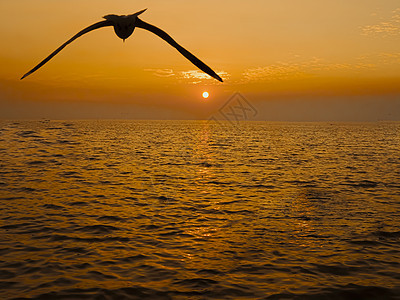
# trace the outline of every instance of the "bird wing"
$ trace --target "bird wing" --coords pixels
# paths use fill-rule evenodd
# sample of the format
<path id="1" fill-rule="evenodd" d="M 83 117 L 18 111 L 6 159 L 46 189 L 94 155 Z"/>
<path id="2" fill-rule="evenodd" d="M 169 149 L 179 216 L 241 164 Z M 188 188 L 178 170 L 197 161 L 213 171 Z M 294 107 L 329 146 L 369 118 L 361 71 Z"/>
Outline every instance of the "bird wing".
<path id="1" fill-rule="evenodd" d="M 175 48 L 185 57 L 200 69 L 212 77 L 222 82 L 223 81 L 220 76 L 219 76 L 208 66 L 199 59 L 184 48 L 177 43 L 173 38 L 164 31 L 159 28 L 152 25 L 141 20 L 141 19 L 137 18 L 135 25 L 140 28 L 145 29 L 155 34 L 164 40 L 168 43 Z"/>
<path id="2" fill-rule="evenodd" d="M 22 77 L 21 76 L 21 80 L 23 79 L 37 70 L 41 67 L 57 54 L 65 47 L 79 37 L 93 30 L 101 28 L 107 26 L 112 26 L 113 24 L 111 21 L 107 20 L 105 21 L 101 21 L 94 24 L 82 30 L 58 48 L 46 58 Z"/>

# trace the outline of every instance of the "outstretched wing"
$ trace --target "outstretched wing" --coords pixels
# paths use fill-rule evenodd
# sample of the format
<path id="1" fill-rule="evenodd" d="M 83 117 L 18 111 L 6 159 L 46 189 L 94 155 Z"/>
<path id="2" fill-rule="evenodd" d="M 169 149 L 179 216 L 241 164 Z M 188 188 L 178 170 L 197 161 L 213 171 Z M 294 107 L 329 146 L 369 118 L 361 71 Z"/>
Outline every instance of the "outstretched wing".
<path id="1" fill-rule="evenodd" d="M 46 58 L 31 70 L 24 75 L 24 76 L 20 78 L 23 79 L 37 70 L 41 67 L 57 54 L 65 47 L 79 37 L 93 30 L 101 28 L 107 26 L 112 26 L 113 24 L 111 21 L 107 20 L 106 21 L 102 21 L 94 24 L 86 28 L 79 32 L 74 36 L 58 48 Z"/>
<path id="2" fill-rule="evenodd" d="M 221 82 L 223 81 L 220 76 L 219 76 L 208 66 L 180 45 L 170 36 L 164 31 L 150 24 L 145 22 L 138 18 L 135 25 L 140 28 L 145 29 L 155 34 L 177 49 L 181 54 L 189 60 L 200 69 L 214 78 Z"/>

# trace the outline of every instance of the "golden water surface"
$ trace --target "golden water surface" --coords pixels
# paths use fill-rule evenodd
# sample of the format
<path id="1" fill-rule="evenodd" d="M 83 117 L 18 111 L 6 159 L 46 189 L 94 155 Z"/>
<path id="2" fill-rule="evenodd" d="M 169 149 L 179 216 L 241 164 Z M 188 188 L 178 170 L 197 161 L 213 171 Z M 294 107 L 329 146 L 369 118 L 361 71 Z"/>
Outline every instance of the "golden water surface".
<path id="1" fill-rule="evenodd" d="M 329 299 L 351 298 L 394 299 L 400 295 L 400 144 L 400 123 L 376 123 L 356 124 L 243 122 L 239 124 L 195 121 L 0 121 L 0 299 L 32 297 L 42 299 L 232 299 L 296 298 Z"/>

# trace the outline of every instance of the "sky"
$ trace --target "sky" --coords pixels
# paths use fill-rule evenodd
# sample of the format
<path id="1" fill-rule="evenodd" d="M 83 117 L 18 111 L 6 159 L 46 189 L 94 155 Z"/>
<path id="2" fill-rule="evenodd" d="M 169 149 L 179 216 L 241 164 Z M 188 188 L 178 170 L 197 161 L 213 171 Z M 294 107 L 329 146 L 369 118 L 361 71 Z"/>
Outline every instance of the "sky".
<path id="1" fill-rule="evenodd" d="M 164 0 L 143 1 L 119 0 L 109 1 L 0 0 L 1 17 L 0 22 L 0 119 L 198 119 L 221 118 L 221 108 L 226 107 L 234 93 L 239 93 L 254 110 L 248 120 L 290 121 L 400 121 L 400 5 L 398 0 L 294 0 L 204 1 Z M 141 19 L 165 30 L 179 43 L 206 63 L 225 80 L 221 83 L 201 72 L 173 48 L 154 34 L 139 28 L 124 42 L 115 35 L 112 27 L 103 28 L 84 35 L 68 46 L 43 67 L 22 81 L 20 77 L 80 30 L 102 19 L 106 14 L 131 14 L 148 7 Z M 211 96 L 206 100 L 201 96 L 207 90 Z"/>

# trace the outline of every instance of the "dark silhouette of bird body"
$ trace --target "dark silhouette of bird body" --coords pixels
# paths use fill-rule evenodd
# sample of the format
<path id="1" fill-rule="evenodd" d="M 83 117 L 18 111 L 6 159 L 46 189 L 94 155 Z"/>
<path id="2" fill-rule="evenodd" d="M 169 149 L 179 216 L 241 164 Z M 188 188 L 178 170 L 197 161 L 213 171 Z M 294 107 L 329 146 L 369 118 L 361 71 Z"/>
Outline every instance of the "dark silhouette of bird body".
<path id="1" fill-rule="evenodd" d="M 40 68 L 69 44 L 79 37 L 93 30 L 113 25 L 116 35 L 124 41 L 132 35 L 136 27 L 147 30 L 157 35 L 179 51 L 184 56 L 201 70 L 221 82 L 223 81 L 220 76 L 216 74 L 213 70 L 199 59 L 177 43 L 175 40 L 164 31 L 157 27 L 145 22 L 138 18 L 139 15 L 146 11 L 146 9 L 130 15 L 108 15 L 104 16 L 105 21 L 101 21 L 90 26 L 82 30 L 58 48 L 46 58 L 31 70 L 24 75 L 21 80 L 28 76 Z"/>
<path id="2" fill-rule="evenodd" d="M 131 15 L 123 15 L 119 16 L 113 14 L 104 16 L 103 18 L 111 22 L 115 32 L 117 36 L 124 40 L 128 38 L 133 32 L 136 26 L 136 22 L 138 19 L 138 15 L 139 15 L 146 11 L 148 9 L 143 10 Z"/>

